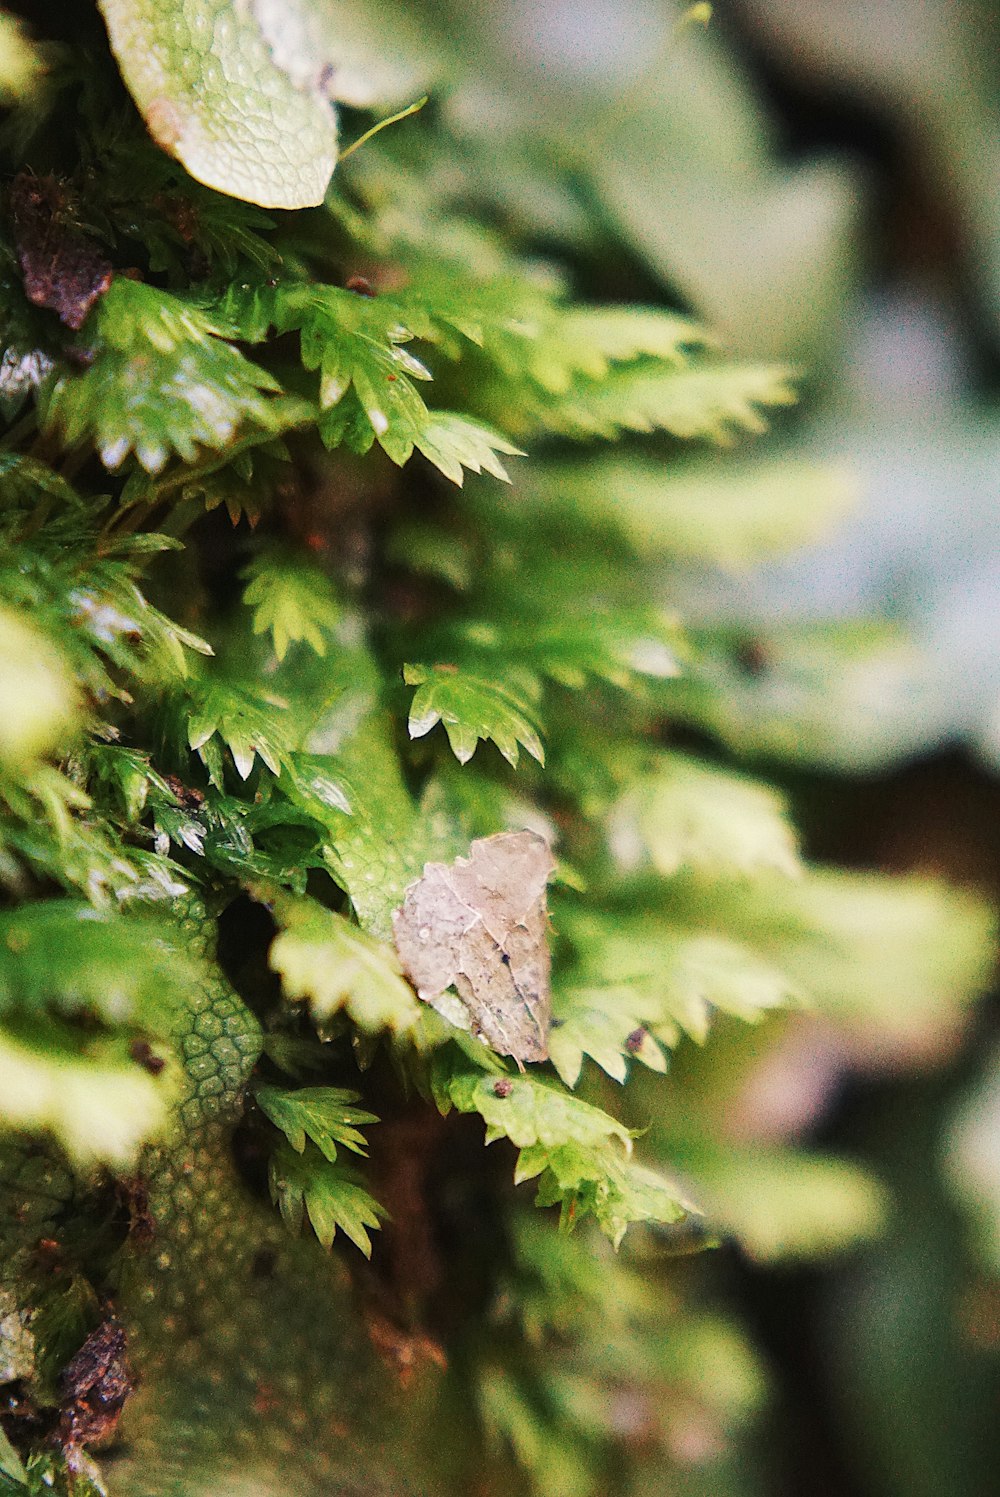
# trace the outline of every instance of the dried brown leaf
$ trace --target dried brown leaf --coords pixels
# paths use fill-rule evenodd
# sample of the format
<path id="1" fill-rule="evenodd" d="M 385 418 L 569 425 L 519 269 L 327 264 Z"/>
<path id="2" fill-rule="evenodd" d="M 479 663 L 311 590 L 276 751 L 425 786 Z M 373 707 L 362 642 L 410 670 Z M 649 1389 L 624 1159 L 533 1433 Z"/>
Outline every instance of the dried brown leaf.
<path id="1" fill-rule="evenodd" d="M 22 271 L 26 296 L 35 305 L 53 310 L 68 328 L 79 330 L 95 302 L 106 292 L 112 280 L 112 267 L 93 240 L 75 224 L 66 192 L 53 177 L 39 178 L 23 172 L 11 183 L 9 199 L 17 252 Z"/>
<path id="2" fill-rule="evenodd" d="M 546 885 L 556 865 L 546 839 L 530 831 L 498 834 L 472 843 L 469 857 L 458 857 L 453 864 L 428 863 L 421 878 L 408 887 L 403 904 L 393 917 L 395 939 L 402 966 L 423 1000 L 433 1004 L 453 985 L 471 1019 L 472 1029 L 499 1053 L 513 1056 L 518 1063 L 546 1060 L 551 1011 L 547 933 Z"/>

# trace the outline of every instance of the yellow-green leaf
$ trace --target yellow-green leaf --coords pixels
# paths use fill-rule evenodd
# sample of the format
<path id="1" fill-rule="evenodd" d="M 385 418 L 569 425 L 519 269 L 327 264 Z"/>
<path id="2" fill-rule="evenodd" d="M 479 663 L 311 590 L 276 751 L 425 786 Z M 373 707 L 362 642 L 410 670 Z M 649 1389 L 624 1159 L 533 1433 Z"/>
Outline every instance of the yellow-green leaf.
<path id="1" fill-rule="evenodd" d="M 50 751 L 65 739 L 77 708 L 77 695 L 69 672 L 57 649 L 39 631 L 6 608 L 0 615 L 0 762 L 8 765 L 24 763 Z"/>
<path id="2" fill-rule="evenodd" d="M 160 1130 L 166 1121 L 170 1084 L 167 1074 L 155 1077 L 130 1061 L 117 1042 L 95 1045 L 85 1057 L 48 1049 L 36 1049 L 0 1032 L 0 1125 L 32 1132 L 46 1130 L 52 1133 L 75 1163 L 85 1166 L 100 1162 L 122 1170 L 134 1165 L 141 1145 Z"/>

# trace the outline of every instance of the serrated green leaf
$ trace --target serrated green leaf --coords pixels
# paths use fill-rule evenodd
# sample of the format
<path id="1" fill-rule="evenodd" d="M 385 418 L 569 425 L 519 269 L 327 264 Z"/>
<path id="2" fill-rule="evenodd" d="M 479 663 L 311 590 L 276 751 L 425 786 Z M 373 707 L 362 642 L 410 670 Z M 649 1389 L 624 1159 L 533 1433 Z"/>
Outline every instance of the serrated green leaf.
<path id="1" fill-rule="evenodd" d="M 300 330 L 303 365 L 320 373 L 320 432 L 329 447 L 344 443 L 364 453 L 376 440 L 393 462 L 402 467 L 417 449 L 452 481 L 461 486 L 465 468 L 477 473 L 486 471 L 505 481 L 508 476 L 497 454 L 519 455 L 521 450 L 487 425 L 458 413 L 429 410 L 414 381 L 429 382 L 432 372 L 405 347 L 417 333 L 432 331 L 426 320 L 407 316 L 407 309 L 391 298 L 369 298 L 337 287 L 321 286 L 279 299 L 274 310 L 280 328 Z"/>
<path id="2" fill-rule="evenodd" d="M 650 607 L 611 606 L 596 598 L 587 598 L 587 629 L 582 629 L 566 608 L 566 617 L 552 618 L 548 610 L 536 612 L 524 597 L 517 616 L 467 622 L 455 630 L 455 652 L 481 669 L 489 660 L 511 677 L 515 668 L 529 681 L 535 673 L 576 691 L 592 680 L 605 681 L 620 688 L 639 691 L 652 680 L 668 678 L 679 673 L 682 639 L 675 619 Z M 566 600 L 572 595 L 569 586 L 552 589 Z"/>
<path id="3" fill-rule="evenodd" d="M 276 792 L 273 780 L 259 775 L 254 797 L 220 792 L 213 785 L 207 792 L 175 782 L 176 792 L 164 798 L 158 791 L 150 797 L 157 839 L 168 838 L 225 875 L 249 883 L 279 883 L 301 892 L 310 868 L 321 866 L 315 827 Z M 210 762 L 215 759 L 216 745 L 208 744 Z M 220 779 L 222 775 L 221 749 L 218 754 Z"/>
<path id="4" fill-rule="evenodd" d="M 135 823 L 144 812 L 151 792 L 169 802 L 177 798 L 163 777 L 154 770 L 147 755 L 118 744 L 91 744 L 88 753 L 90 772 L 88 783 L 95 801 L 106 807 L 110 804 L 116 814 L 122 815 L 128 824 Z"/>
<path id="5" fill-rule="evenodd" d="M 560 1204 L 564 1225 L 572 1226 L 579 1217 L 590 1212 L 617 1247 L 629 1223 L 640 1221 L 678 1222 L 693 1209 L 671 1182 L 631 1161 L 632 1135 L 618 1120 L 557 1087 L 533 1077 L 513 1077 L 456 1070 L 448 1052 L 440 1052 L 432 1064 L 432 1089 L 441 1111 L 453 1106 L 463 1113 L 478 1113 L 486 1124 L 486 1143 L 505 1136 L 520 1150 L 514 1181 L 539 1178 L 538 1205 Z"/>
<path id="6" fill-rule="evenodd" d="M 215 189 L 266 207 L 297 208 L 321 203 L 336 161 L 336 123 L 323 86 L 324 67 L 331 59 L 300 50 L 304 37 L 288 33 L 289 14 L 279 28 L 261 25 L 260 6 L 233 6 L 229 0 L 189 0 L 180 8 L 169 0 L 100 0 L 113 48 L 126 82 L 156 143 L 180 160 L 195 179 Z"/>
<path id="7" fill-rule="evenodd" d="M 71 446 L 91 440 L 107 468 L 115 470 L 133 453 L 146 472 L 158 475 L 173 454 L 192 464 L 201 448 L 219 449 L 229 444 L 243 426 L 254 428 L 269 437 L 302 419 L 306 407 L 283 396 L 275 378 L 218 335 L 218 328 L 202 311 L 156 288 L 120 276 L 113 282 L 94 315 L 95 330 L 91 359 L 85 371 L 59 374 L 48 390 L 42 406 L 43 421 Z"/>
<path id="8" fill-rule="evenodd" d="M 255 428 L 249 426 L 218 452 L 205 451 L 193 465 L 170 469 L 161 476 L 150 475 L 141 469 L 132 469 L 123 490 L 123 499 L 136 504 L 154 504 L 167 500 L 203 504 L 208 513 L 223 506 L 234 526 L 244 517 L 253 528 L 258 524 L 276 494 L 289 479 L 290 453 L 283 437 L 268 438 Z"/>
<path id="9" fill-rule="evenodd" d="M 463 485 L 465 470 L 478 474 L 485 472 L 504 482 L 509 482 L 509 475 L 499 456 L 525 456 L 523 451 L 487 424 L 457 413 L 445 411 L 428 411 L 413 439 L 413 446 L 446 477 L 459 487 Z"/>
<path id="10" fill-rule="evenodd" d="M 178 898 L 189 891 L 182 870 L 164 854 L 126 845 L 116 828 L 102 818 L 90 816 L 91 800 L 78 786 L 53 767 L 42 763 L 16 781 L 0 776 L 0 807 L 7 808 L 0 824 L 0 864 L 8 881 L 20 863 L 57 887 L 83 895 L 92 906 L 107 911 L 130 899 L 162 901 Z"/>
<path id="11" fill-rule="evenodd" d="M 683 1220 L 696 1210 L 672 1181 L 629 1160 L 622 1159 L 609 1150 L 587 1151 L 574 1142 L 546 1151 L 539 1146 L 521 1152 L 515 1177 L 518 1182 L 538 1178 L 537 1206 L 560 1205 L 562 1225 L 570 1227 L 582 1216 L 590 1212 L 617 1249 L 629 1225 L 642 1222 L 671 1225 Z"/>
<path id="12" fill-rule="evenodd" d="M 82 636 L 88 637 L 93 650 L 102 654 L 114 665 L 130 671 L 138 678 L 186 677 L 189 668 L 186 650 L 210 657 L 213 653 L 211 646 L 199 636 L 183 627 L 151 605 L 132 579 L 133 566 L 109 562 L 80 577 L 69 599 L 73 607 L 73 621 Z"/>
<path id="13" fill-rule="evenodd" d="M 595 379 L 603 378 L 613 364 L 632 362 L 644 356 L 654 357 L 670 364 L 683 365 L 693 350 L 706 347 L 713 341 L 709 333 L 688 318 L 660 308 L 636 306 L 574 306 L 564 310 L 558 327 L 566 342 L 577 349 L 574 371 Z"/>
<path id="14" fill-rule="evenodd" d="M 401 319 L 416 336 L 438 345 L 449 358 L 470 354 L 469 343 L 515 391 L 524 385 L 546 396 L 566 396 L 578 382 L 604 381 L 613 365 L 650 357 L 672 366 L 685 365 L 689 351 L 710 342 L 704 330 L 684 317 L 658 308 L 568 305 L 564 285 L 557 274 L 509 261 L 500 268 L 493 264 L 489 276 L 469 274 L 465 266 L 423 255 L 414 263 L 410 287 L 393 298 Z"/>
<path id="15" fill-rule="evenodd" d="M 804 993 L 797 982 L 749 946 L 720 933 L 672 925 L 661 917 L 620 910 L 579 912 L 565 906 L 557 912 L 560 931 L 576 950 L 576 960 L 554 990 L 553 1010 L 558 1021 L 550 1035 L 550 1058 L 567 1085 L 577 1083 L 585 1053 L 618 1081 L 624 1081 L 632 1058 L 660 1072 L 666 1068 L 661 1046 L 673 1049 L 684 1034 L 703 1044 L 716 1010 L 755 1024 L 775 1009 L 801 1003 Z"/>
<path id="16" fill-rule="evenodd" d="M 331 1164 L 336 1158 L 338 1145 L 362 1155 L 367 1154 L 367 1144 L 359 1126 L 378 1122 L 376 1115 L 352 1105 L 359 1100 L 356 1092 L 330 1087 L 305 1087 L 292 1091 L 259 1084 L 253 1093 L 257 1104 L 273 1124 L 282 1131 L 295 1151 L 303 1154 L 308 1136 Z"/>
<path id="17" fill-rule="evenodd" d="M 299 1233 L 306 1215 L 321 1245 L 329 1250 L 339 1228 L 369 1258 L 372 1250 L 370 1230 L 378 1229 L 386 1212 L 359 1183 L 354 1173 L 333 1164 L 309 1144 L 301 1154 L 282 1142 L 275 1150 L 269 1162 L 269 1181 L 272 1200 L 278 1205 L 283 1218 L 294 1233 Z"/>
<path id="18" fill-rule="evenodd" d="M 710 922 L 786 974 L 797 990 L 826 1017 L 850 1026 L 854 1044 L 870 1043 L 881 1056 L 889 1045 L 895 1053 L 925 1056 L 954 1032 L 955 1019 L 989 980 L 987 969 L 994 928 L 992 913 L 974 895 L 919 878 L 888 878 L 813 867 L 800 879 L 773 877 L 714 887 L 709 918 L 703 893 L 681 879 L 672 885 L 672 909 L 687 924 Z"/>
<path id="19" fill-rule="evenodd" d="M 88 1456 L 74 1453 L 72 1458 L 61 1452 L 36 1451 L 27 1460 L 28 1486 L 11 1486 L 0 1476 L 0 1494 L 4 1497 L 106 1497 L 106 1489 L 95 1462 Z"/>
<path id="20" fill-rule="evenodd" d="M 402 671 L 407 685 L 418 687 L 409 710 L 408 730 L 411 738 L 425 737 L 439 721 L 444 725 L 453 752 L 460 763 L 465 764 L 471 759 L 480 740 L 492 740 L 512 766 L 517 768 L 519 743 L 543 766 L 544 752 L 540 738 L 529 716 L 530 704 L 506 685 L 473 676 L 449 666 L 430 666 L 407 664 Z"/>
<path id="21" fill-rule="evenodd" d="M 0 547 L 0 590 L 9 608 L 31 618 L 44 633 L 36 656 L 44 679 L 52 665 L 46 640 L 57 641 L 64 669 L 75 678 L 77 697 L 94 704 L 131 701 L 129 687 L 139 682 L 186 675 L 189 650 L 211 655 L 210 645 L 156 609 L 137 583 L 151 543 L 126 536 L 102 544 L 93 515 L 82 511 L 66 485 L 49 486 L 37 469 L 4 474 L 8 503 L 2 511 L 3 543 Z M 39 484 L 35 497 L 47 493 L 58 506 L 56 518 L 35 535 L 19 538 L 19 511 L 13 501 L 22 481 Z M 17 700 L 11 703 L 11 722 L 17 721 Z M 154 537 L 151 546 L 160 550 L 160 537 Z"/>
<path id="22" fill-rule="evenodd" d="M 666 1061 L 660 1048 L 650 1031 L 653 1023 L 649 1012 L 657 1007 L 638 987 L 622 984 L 617 986 L 556 989 L 553 1010 L 558 1022 L 550 1034 L 549 1053 L 553 1065 L 566 1086 L 574 1086 L 578 1083 L 585 1054 L 617 1081 L 624 1082 L 628 1072 L 628 1060 L 634 1059 L 661 1073 L 666 1070 Z"/>
<path id="23" fill-rule="evenodd" d="M 379 703 L 380 677 L 370 654 L 361 643 L 341 651 L 331 663 L 331 683 L 338 671 L 344 692 L 334 703 L 328 717 L 316 725 L 308 745 L 313 752 L 295 756 L 288 780 L 288 795 L 324 829 L 323 855 L 330 873 L 349 895 L 360 925 L 378 937 L 391 938 L 393 912 L 401 905 L 407 886 L 422 873 L 425 863 L 434 858 L 450 860 L 469 845 L 442 804 L 437 787 L 431 780 L 419 809 L 406 788 L 394 738 L 395 722 Z"/>
<path id="24" fill-rule="evenodd" d="M 524 1149 L 539 1145 L 548 1150 L 575 1140 L 583 1148 L 602 1145 L 612 1138 L 628 1153 L 632 1150 L 630 1131 L 616 1119 L 556 1086 L 529 1076 L 504 1078 L 498 1083 L 495 1077 L 479 1073 L 459 1072 L 448 1077 L 445 1096 L 462 1113 L 476 1112 L 485 1119 L 488 1143 L 505 1136 L 519 1148 Z"/>
<path id="25" fill-rule="evenodd" d="M 201 679 L 192 683 L 189 692 L 190 707 L 186 733 L 188 746 L 198 754 L 216 788 L 223 789 L 221 747 L 228 747 L 239 777 L 245 781 L 250 776 L 257 758 L 276 776 L 288 763 L 294 729 L 286 715 L 287 703 L 247 683 L 217 679 Z"/>
<path id="26" fill-rule="evenodd" d="M 682 440 L 703 439 L 728 446 L 736 432 L 762 433 L 768 428 L 761 409 L 786 407 L 796 402 L 789 370 L 778 367 L 726 364 L 690 366 L 666 371 L 660 365 L 647 362 L 614 368 L 604 379 L 590 383 L 578 379 L 566 394 L 555 397 L 523 391 L 518 405 L 504 404 L 505 396 L 496 396 L 506 412 L 506 424 L 516 435 L 547 431 L 579 440 L 616 438 L 624 432 L 649 433 L 662 430 Z"/>
<path id="27" fill-rule="evenodd" d="M 407 1031 L 419 1020 L 421 1009 L 416 996 L 403 977 L 394 949 L 311 900 L 282 900 L 275 911 L 282 929 L 272 942 L 269 954 L 270 965 L 281 977 L 283 990 L 288 1000 L 308 1002 L 313 1018 L 322 1028 L 341 1009 L 366 1033 Z"/>

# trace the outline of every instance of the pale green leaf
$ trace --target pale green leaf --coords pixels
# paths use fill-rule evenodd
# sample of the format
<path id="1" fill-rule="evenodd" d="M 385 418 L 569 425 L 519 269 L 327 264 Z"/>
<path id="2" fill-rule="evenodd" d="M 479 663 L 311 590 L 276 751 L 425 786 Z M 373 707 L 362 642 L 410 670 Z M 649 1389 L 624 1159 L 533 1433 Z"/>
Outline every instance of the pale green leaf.
<path id="1" fill-rule="evenodd" d="M 229 749 L 236 770 L 242 780 L 248 779 L 258 758 L 276 776 L 287 764 L 294 731 L 287 715 L 287 703 L 250 684 L 219 679 L 201 679 L 192 683 L 189 689 L 190 705 L 187 726 L 187 745 L 198 754 L 217 788 L 222 789 L 222 745 Z"/>
<path id="2" fill-rule="evenodd" d="M 722 934 L 707 931 L 670 933 L 658 949 L 655 940 L 631 970 L 634 981 L 647 980 L 651 987 L 660 982 L 666 999 L 665 1010 L 653 1022 L 658 1039 L 675 1045 L 682 1031 L 700 1043 L 707 1038 L 713 1012 L 720 1011 L 749 1022 L 757 1022 L 773 1010 L 801 1002 L 801 994 L 794 983 L 775 965 L 761 959 L 756 952 Z M 617 951 L 606 947 L 604 956 L 625 962 L 625 954 L 619 945 Z M 664 962 L 657 972 L 653 966 L 659 957 Z M 618 968 L 619 973 L 630 970 L 627 964 Z"/>
<path id="3" fill-rule="evenodd" d="M 688 318 L 662 309 L 637 306 L 572 306 L 564 309 L 559 322 L 559 332 L 566 343 L 576 348 L 575 371 L 595 379 L 604 378 L 613 363 L 633 361 L 643 356 L 655 357 L 669 364 L 683 365 L 692 350 L 704 347 L 712 342 L 711 335 Z"/>
<path id="4" fill-rule="evenodd" d="M 538 1177 L 537 1204 L 541 1206 L 560 1205 L 563 1225 L 570 1228 L 583 1214 L 591 1213 L 617 1249 L 629 1225 L 642 1222 L 671 1225 L 683 1220 L 696 1209 L 673 1182 L 606 1147 L 590 1150 L 573 1141 L 549 1150 L 540 1145 L 521 1151 L 515 1178 L 518 1182 Z"/>
<path id="5" fill-rule="evenodd" d="M 386 1030 L 397 1033 L 410 1029 L 420 1017 L 421 1005 L 402 975 L 394 948 L 371 936 L 344 918 L 310 900 L 282 900 L 276 912 L 282 928 L 273 941 L 269 953 L 270 966 L 280 975 L 287 999 L 307 1002 L 314 1019 L 321 1028 L 341 1009 L 368 1034 Z"/>
<path id="6" fill-rule="evenodd" d="M 177 944 L 175 927 L 149 919 L 102 912 L 83 902 L 66 899 L 52 899 L 29 903 L 0 915 L 0 1014 L 42 1014 L 48 1009 L 95 1018 L 112 1027 L 131 1025 L 162 1035 L 169 1032 L 177 1007 L 197 973 Z"/>
<path id="7" fill-rule="evenodd" d="M 634 1059 L 657 1071 L 665 1072 L 666 1062 L 662 1051 L 650 1033 L 650 1011 L 656 1007 L 640 989 L 624 984 L 616 986 L 556 988 L 553 999 L 553 1012 L 556 1022 L 549 1036 L 549 1057 L 560 1077 L 569 1086 L 574 1087 L 579 1080 L 585 1054 L 616 1080 L 624 1083 L 628 1072 L 628 1059 Z"/>
<path id="8" fill-rule="evenodd" d="M 285 17 L 283 47 L 273 27 L 262 28 L 255 6 L 214 0 L 100 0 L 112 47 L 126 82 L 155 141 L 180 160 L 194 178 L 217 190 L 268 207 L 292 209 L 321 203 L 336 161 L 336 122 L 322 85 L 328 57 L 297 51 Z"/>
<path id="9" fill-rule="evenodd" d="M 509 475 L 498 454 L 509 456 L 524 456 L 523 450 L 510 442 L 491 427 L 460 414 L 444 411 L 429 411 L 413 439 L 413 445 L 445 476 L 461 488 L 465 469 L 476 474 L 486 472 L 504 482 L 509 482 Z"/>
<path id="10" fill-rule="evenodd" d="M 378 937 L 391 937 L 393 912 L 401 905 L 407 886 L 421 875 L 425 863 L 434 858 L 450 861 L 469 844 L 441 803 L 433 781 L 428 786 L 419 809 L 405 786 L 395 740 L 395 720 L 378 704 L 379 676 L 368 650 L 361 643 L 341 649 L 330 665 L 342 673 L 344 692 L 333 704 L 329 716 L 317 724 L 308 744 L 310 754 L 295 756 L 287 788 L 293 799 L 325 828 L 323 855 L 333 877 L 349 895 L 360 924 Z"/>
<path id="11" fill-rule="evenodd" d="M 621 688 L 639 692 L 648 681 L 677 675 L 683 643 L 675 618 L 650 606 L 610 608 L 597 597 L 587 597 L 587 626 L 584 630 L 569 612 L 553 618 L 547 607 L 539 616 L 532 617 L 525 598 L 514 615 L 499 619 L 478 619 L 461 625 L 455 647 L 460 657 L 480 662 L 480 674 L 490 675 L 486 662 L 510 678 L 516 665 L 525 679 L 541 674 L 573 690 L 582 689 L 590 679 L 603 680 Z"/>
<path id="12" fill-rule="evenodd" d="M 662 309 L 630 306 L 595 306 L 567 304 L 564 283 L 548 268 L 528 267 L 510 260 L 502 267 L 491 265 L 492 273 L 475 275 L 445 258 L 423 256 L 415 263 L 410 287 L 393 298 L 401 317 L 418 337 L 437 344 L 449 357 L 461 357 L 471 342 L 514 391 L 530 402 L 532 387 L 543 397 L 566 396 L 580 382 L 603 382 L 613 365 L 650 357 L 675 368 L 686 364 L 689 351 L 710 341 L 704 331 L 688 319 Z"/>
<path id="13" fill-rule="evenodd" d="M 150 604 L 130 576 L 130 568 L 106 566 L 91 577 L 81 576 L 71 595 L 73 609 L 72 624 L 80 636 L 88 637 L 92 648 L 118 667 L 127 669 L 137 678 L 160 683 L 166 677 L 186 678 L 189 668 L 187 650 L 209 657 L 213 654 L 211 646 L 196 634 L 178 624 Z"/>
<path id="14" fill-rule="evenodd" d="M 607 383 L 591 407 L 599 420 L 618 428 L 641 432 L 663 430 L 681 439 L 705 438 L 726 445 L 737 432 L 762 433 L 768 429 L 760 408 L 788 407 L 798 399 L 790 383 L 792 371 L 780 367 L 728 364 L 690 367 L 673 373 L 656 368 L 627 371 Z"/>
<path id="15" fill-rule="evenodd" d="M 673 717 L 711 735 L 740 756 L 817 766 L 836 773 L 865 774 L 926 743 L 940 707 L 938 688 L 922 663 L 921 649 L 898 620 L 849 619 L 828 623 L 789 621 L 759 629 L 756 621 L 740 622 L 696 636 L 696 648 L 688 671 L 671 698 Z"/>
<path id="16" fill-rule="evenodd" d="M 442 1112 L 453 1106 L 463 1113 L 478 1113 L 486 1122 L 486 1143 L 505 1136 L 520 1150 L 514 1181 L 538 1179 L 538 1205 L 560 1204 L 564 1226 L 571 1226 L 582 1214 L 593 1213 L 604 1232 L 618 1245 L 629 1223 L 640 1221 L 672 1223 L 680 1220 L 693 1209 L 673 1183 L 632 1161 L 632 1135 L 618 1120 L 554 1085 L 529 1076 L 515 1077 L 457 1070 L 446 1052 L 439 1054 L 432 1069 L 433 1092 Z"/>
<path id="17" fill-rule="evenodd" d="M 628 1153 L 632 1147 L 630 1131 L 616 1119 L 556 1086 L 529 1076 L 502 1078 L 477 1073 L 461 1072 L 448 1078 L 446 1097 L 461 1113 L 476 1112 L 485 1119 L 488 1143 L 505 1136 L 520 1149 L 539 1145 L 548 1150 L 573 1141 L 585 1149 L 614 1140 Z"/>
<path id="18" fill-rule="evenodd" d="M 737 432 L 761 433 L 768 428 L 761 409 L 790 406 L 797 399 L 790 383 L 791 371 L 778 367 L 730 364 L 693 365 L 673 370 L 648 362 L 615 368 L 603 380 L 591 382 L 578 381 L 563 395 L 544 398 L 526 391 L 507 408 L 506 424 L 517 434 L 546 430 L 575 439 L 614 438 L 625 432 L 649 433 L 661 430 L 683 440 L 704 439 L 726 446 Z"/>
<path id="19" fill-rule="evenodd" d="M 762 1262 L 823 1257 L 879 1235 L 884 1228 L 888 1205 L 886 1192 L 864 1168 L 847 1160 L 808 1154 L 792 1149 L 742 1149 L 729 1145 L 710 1158 L 698 1158 L 696 1169 L 701 1202 L 711 1223 L 735 1237 L 749 1257 Z"/>
<path id="20" fill-rule="evenodd" d="M 773 869 L 792 877 L 802 872 L 794 833 L 781 796 L 764 785 L 673 752 L 660 757 L 656 770 L 627 792 L 609 816 L 609 844 L 622 870 L 637 870 L 649 862 L 661 876 L 670 877 L 685 869 L 712 876 L 753 876 Z"/>
<path id="21" fill-rule="evenodd" d="M 389 297 L 370 298 L 333 286 L 315 286 L 307 292 L 289 293 L 278 301 L 275 314 L 280 328 L 300 330 L 303 365 L 320 372 L 320 432 L 329 447 L 344 443 L 363 453 L 376 440 L 393 462 L 402 467 L 417 449 L 450 480 L 461 486 L 465 469 L 478 473 L 485 471 L 506 482 L 508 476 L 498 454 L 520 455 L 520 449 L 490 427 L 463 414 L 429 409 L 416 384 L 431 380 L 431 371 L 404 346 L 419 334 L 434 333 L 425 311 L 421 316 L 407 315 L 414 310 Z"/>
<path id="22" fill-rule="evenodd" d="M 919 878 L 888 878 L 829 869 L 810 869 L 803 879 L 773 877 L 713 888 L 710 914 L 704 893 L 687 884 L 674 886 L 677 916 L 694 924 L 708 920 L 731 939 L 748 945 L 786 974 L 797 991 L 828 1017 L 850 1026 L 852 1046 L 871 1045 L 875 1054 L 911 1055 L 923 1060 L 951 1044 L 968 1005 L 989 983 L 995 921 L 992 911 L 974 895 Z"/>
<path id="23" fill-rule="evenodd" d="M 660 919 L 613 910 L 602 916 L 561 911 L 559 918 L 560 931 L 577 949 L 577 962 L 554 993 L 554 1014 L 559 1021 L 550 1034 L 550 1057 L 565 1082 L 575 1085 L 586 1053 L 618 1082 L 625 1079 L 629 1059 L 661 1071 L 666 1068 L 661 1046 L 673 1048 L 684 1034 L 702 1044 L 717 1010 L 754 1024 L 774 1009 L 798 1002 L 801 995 L 790 978 L 748 946 L 711 931 L 675 927 Z"/>

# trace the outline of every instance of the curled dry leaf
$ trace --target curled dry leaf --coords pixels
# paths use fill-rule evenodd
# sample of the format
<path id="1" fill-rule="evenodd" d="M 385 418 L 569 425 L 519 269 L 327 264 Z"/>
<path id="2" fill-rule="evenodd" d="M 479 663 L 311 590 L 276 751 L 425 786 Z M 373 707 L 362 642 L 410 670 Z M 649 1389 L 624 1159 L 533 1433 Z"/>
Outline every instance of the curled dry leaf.
<path id="1" fill-rule="evenodd" d="M 72 1467 L 80 1445 L 102 1441 L 113 1434 L 125 1403 L 133 1390 L 133 1382 L 126 1358 L 126 1332 L 117 1320 L 109 1318 L 90 1334 L 80 1349 L 62 1371 L 60 1379 L 63 1396 L 60 1411 L 58 1438 Z"/>
<path id="2" fill-rule="evenodd" d="M 428 863 L 421 878 L 407 888 L 403 905 L 393 916 L 394 936 L 403 969 L 414 984 L 420 998 L 432 1004 L 453 984 L 470 1017 L 472 1029 L 498 1053 L 510 1055 L 520 1064 L 547 1059 L 551 1016 L 550 961 L 547 939 L 546 885 L 556 866 L 546 839 L 530 831 L 498 834 L 472 843 L 469 857 L 458 857 L 453 864 Z"/>

